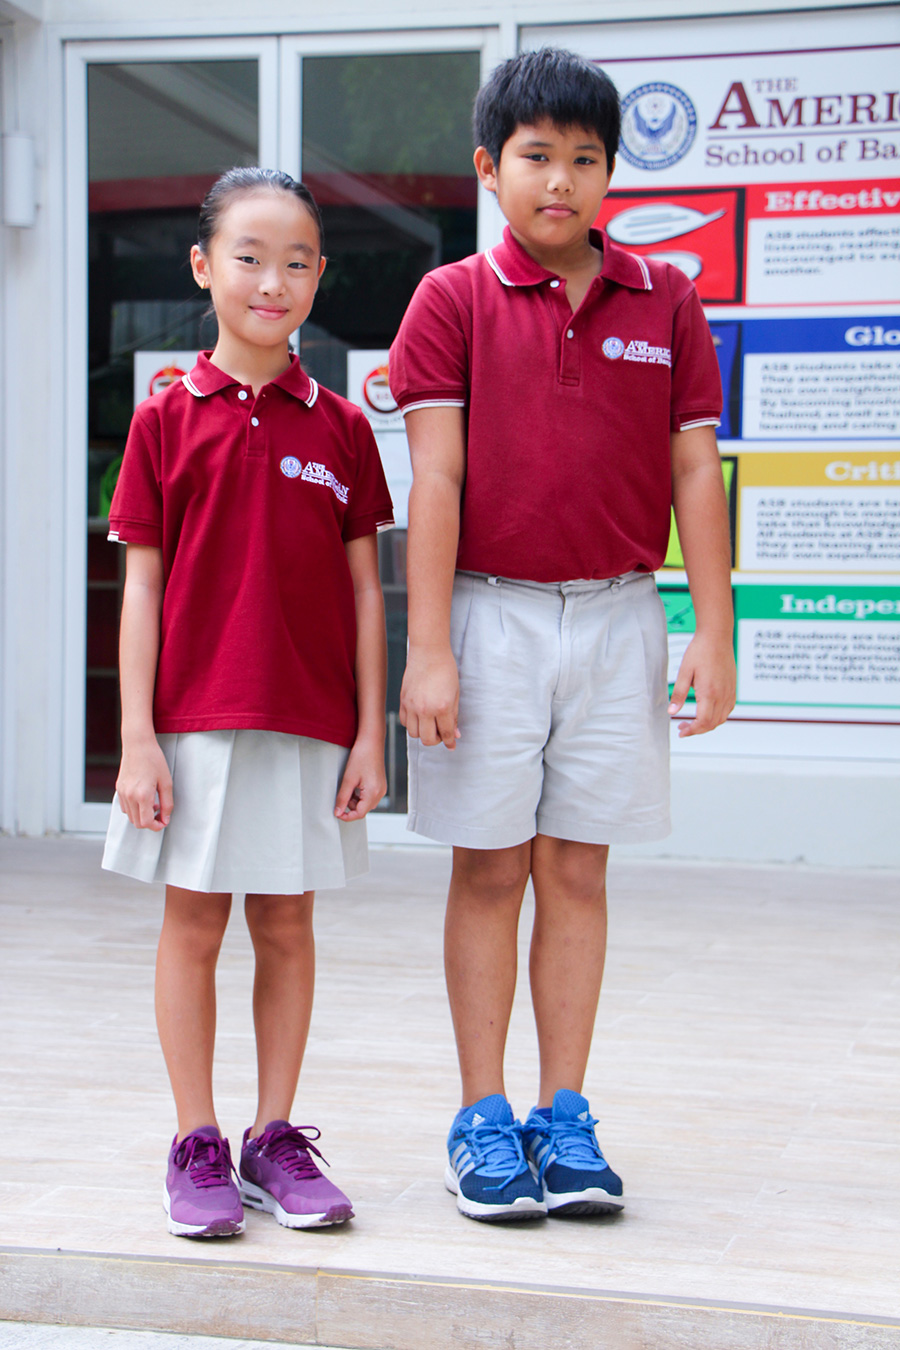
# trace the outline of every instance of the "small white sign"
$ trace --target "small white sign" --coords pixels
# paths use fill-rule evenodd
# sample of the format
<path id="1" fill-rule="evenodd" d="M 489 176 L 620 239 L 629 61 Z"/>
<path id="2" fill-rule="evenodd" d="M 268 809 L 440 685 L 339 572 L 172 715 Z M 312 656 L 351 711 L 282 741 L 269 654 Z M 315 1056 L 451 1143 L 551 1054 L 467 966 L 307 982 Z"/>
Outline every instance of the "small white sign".
<path id="1" fill-rule="evenodd" d="M 396 527 L 405 530 L 408 525 L 408 498 L 412 480 L 412 472 L 403 416 L 393 399 L 388 382 L 388 351 L 384 349 L 358 349 L 347 352 L 348 399 L 362 409 L 369 421 L 375 436 L 393 502 Z"/>
<path id="2" fill-rule="evenodd" d="M 191 371 L 196 363 L 199 353 L 195 351 L 162 351 L 142 350 L 134 353 L 134 407 Z"/>

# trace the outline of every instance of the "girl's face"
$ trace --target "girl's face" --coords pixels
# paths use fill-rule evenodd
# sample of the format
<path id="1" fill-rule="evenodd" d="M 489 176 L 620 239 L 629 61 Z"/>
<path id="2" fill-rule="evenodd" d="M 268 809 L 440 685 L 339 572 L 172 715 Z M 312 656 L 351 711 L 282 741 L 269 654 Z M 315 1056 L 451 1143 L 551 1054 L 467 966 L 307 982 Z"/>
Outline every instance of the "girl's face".
<path id="1" fill-rule="evenodd" d="M 195 245 L 191 251 L 191 266 L 198 285 L 211 291 L 220 333 L 250 347 L 275 348 L 286 344 L 290 334 L 308 318 L 326 260 L 321 256 L 317 225 L 303 203 L 290 193 L 266 189 L 237 196 L 223 211 L 206 255 Z"/>

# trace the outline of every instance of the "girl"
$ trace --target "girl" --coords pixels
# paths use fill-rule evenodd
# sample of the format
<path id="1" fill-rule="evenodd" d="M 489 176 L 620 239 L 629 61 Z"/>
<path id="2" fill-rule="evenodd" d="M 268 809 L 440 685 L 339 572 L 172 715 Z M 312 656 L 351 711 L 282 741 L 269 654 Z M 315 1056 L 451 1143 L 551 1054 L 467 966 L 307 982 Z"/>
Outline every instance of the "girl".
<path id="1" fill-rule="evenodd" d="M 210 290 L 219 338 L 188 375 L 137 408 L 110 511 L 110 539 L 128 543 L 120 641 L 123 752 L 103 864 L 109 870 L 168 884 L 155 981 L 158 1030 L 177 1108 L 178 1130 L 169 1155 L 164 1197 L 170 1233 L 199 1237 L 241 1233 L 244 1204 L 264 1209 L 290 1228 L 337 1223 L 352 1217 L 351 1202 L 317 1168 L 317 1135 L 288 1124 L 310 1021 L 314 978 L 313 901 L 315 888 L 340 886 L 368 867 L 364 818 L 384 794 L 385 629 L 375 533 L 393 523 L 390 499 L 372 434 L 361 412 L 308 377 L 289 350 L 288 338 L 308 316 L 325 263 L 320 215 L 308 189 L 281 172 L 239 167 L 219 178 L 204 201 L 190 264 L 199 287 Z M 234 892 L 243 893 L 256 964 L 253 1003 L 260 1085 L 256 1119 L 245 1132 L 236 1187 L 228 1143 L 218 1128 L 212 1096 L 216 964 Z"/>

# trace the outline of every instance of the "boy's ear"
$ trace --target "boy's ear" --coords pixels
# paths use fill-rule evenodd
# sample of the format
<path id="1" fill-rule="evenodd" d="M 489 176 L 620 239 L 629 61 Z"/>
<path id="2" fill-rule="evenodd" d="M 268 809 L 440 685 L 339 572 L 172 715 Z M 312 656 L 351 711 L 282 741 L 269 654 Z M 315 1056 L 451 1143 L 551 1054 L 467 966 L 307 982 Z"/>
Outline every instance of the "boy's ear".
<path id="1" fill-rule="evenodd" d="M 492 158 L 484 146 L 479 146 L 474 153 L 473 159 L 479 181 L 485 189 L 491 192 L 496 192 L 497 184 L 497 171 Z"/>

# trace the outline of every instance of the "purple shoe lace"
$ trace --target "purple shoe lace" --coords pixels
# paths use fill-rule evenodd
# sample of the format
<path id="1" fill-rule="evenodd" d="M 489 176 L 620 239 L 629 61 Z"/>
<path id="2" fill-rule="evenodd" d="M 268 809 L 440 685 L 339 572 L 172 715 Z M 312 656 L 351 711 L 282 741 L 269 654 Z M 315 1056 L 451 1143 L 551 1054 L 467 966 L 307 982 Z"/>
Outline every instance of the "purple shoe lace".
<path id="1" fill-rule="evenodd" d="M 214 1136 L 192 1133 L 183 1139 L 174 1154 L 175 1166 L 189 1172 L 193 1184 L 200 1190 L 229 1185 L 233 1166 L 227 1141 Z"/>
<path id="2" fill-rule="evenodd" d="M 310 1155 L 314 1153 L 328 1167 L 327 1161 L 312 1140 L 320 1138 L 321 1133 L 316 1127 L 283 1125 L 271 1130 L 267 1130 L 250 1142 L 256 1149 L 296 1180 L 314 1178 L 322 1174 Z"/>

